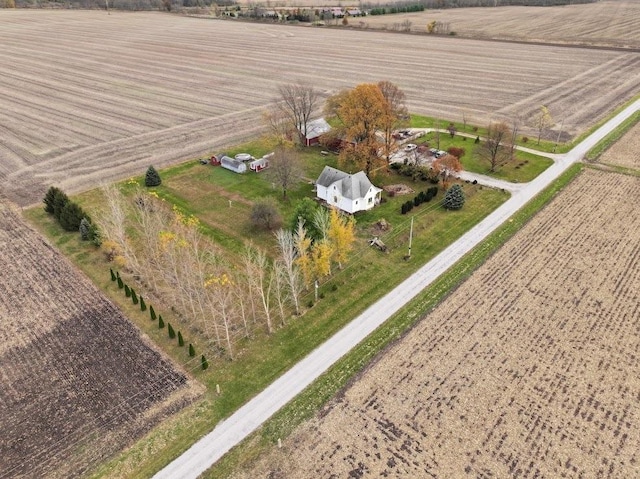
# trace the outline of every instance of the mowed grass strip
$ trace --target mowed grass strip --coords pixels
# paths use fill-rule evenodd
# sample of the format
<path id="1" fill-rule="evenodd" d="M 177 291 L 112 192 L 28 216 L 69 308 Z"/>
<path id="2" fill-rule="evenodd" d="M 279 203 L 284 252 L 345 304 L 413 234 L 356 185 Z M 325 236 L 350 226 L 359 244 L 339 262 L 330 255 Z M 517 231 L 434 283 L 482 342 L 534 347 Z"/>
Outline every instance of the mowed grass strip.
<path id="1" fill-rule="evenodd" d="M 429 311 L 445 298 L 520 229 L 582 171 L 584 165 L 576 164 L 571 167 L 552 184 L 539 194 L 486 239 L 421 293 L 409 304 L 374 332 L 298 396 L 273 416 L 265 425 L 222 458 L 201 477 L 205 479 L 227 479 L 240 469 L 250 471 L 254 461 L 277 443 L 278 439 L 283 439 L 290 435 L 297 426 L 315 414 L 329 399 L 333 397 L 352 380 L 356 378 L 358 373 L 389 345 L 400 338 Z"/>
<path id="2" fill-rule="evenodd" d="M 378 209 L 360 216 L 357 247 L 343 270 L 335 270 L 332 278 L 321 286 L 320 293 L 324 297 L 301 317 L 292 319 L 271 336 L 259 332 L 251 341 L 239 345 L 239 358 L 234 361 L 209 357 L 210 366 L 207 372 L 194 372 L 209 390 L 203 400 L 157 428 L 135 446 L 96 472 L 95 477 L 147 477 L 181 453 L 201 436 L 234 411 L 370 305 L 509 198 L 505 193 L 476 185 L 464 184 L 467 200 L 463 209 L 456 212 L 443 210 L 439 205 L 443 194 L 441 190 L 435 199 L 413 210 L 414 228 L 412 260 L 402 261 L 408 247 L 410 215 L 400 216 L 400 205 L 415 195 L 392 197 Z M 211 238 L 232 260 L 247 239 L 248 215 L 252 202 L 268 195 L 276 198 L 285 213 L 293 209 L 296 198 L 311 195 L 311 186 L 305 182 L 291 192 L 289 201 L 280 200 L 281 192 L 273 188 L 264 176 L 254 174 L 238 175 L 217 167 L 191 162 L 162 172 L 163 185 L 155 190 L 160 196 L 177 205 L 184 213 L 196 215 L 203 223 L 203 233 Z M 100 252 L 80 242 L 77 235 L 62 232 L 41 209 L 28 210 L 27 215 L 67 255 L 128 314 L 133 321 L 179 363 L 187 361 L 185 348 L 178 348 L 147 314 L 137 310 L 109 279 L 109 264 L 105 263 Z M 181 328 L 187 342 L 193 342 L 200 354 L 208 340 L 170 314 L 168 308 L 148 297 L 149 303 L 177 328 Z M 382 239 L 392 247 L 387 255 L 368 246 L 366 239 L 371 237 L 370 225 L 383 216 L 393 227 Z M 334 156 L 324 157 L 316 151 L 306 164 L 308 176 L 315 176 L 327 162 L 336 161 Z M 77 200 L 89 213 L 102 203 L 101 191 L 95 190 L 78 196 Z M 250 237 L 256 243 L 274 250 L 274 241 L 267 232 Z M 384 180 L 406 183 L 418 191 L 433 185 L 397 177 Z M 131 179 L 122 189 L 130 194 L 140 179 Z M 309 293 L 303 302 L 307 307 L 313 295 Z M 147 296 L 142 288 L 136 288 L 137 293 Z M 216 385 L 220 385 L 221 395 L 216 395 Z M 233 202 L 229 209 L 228 198 Z M 239 214 L 229 215 L 229 210 Z"/>

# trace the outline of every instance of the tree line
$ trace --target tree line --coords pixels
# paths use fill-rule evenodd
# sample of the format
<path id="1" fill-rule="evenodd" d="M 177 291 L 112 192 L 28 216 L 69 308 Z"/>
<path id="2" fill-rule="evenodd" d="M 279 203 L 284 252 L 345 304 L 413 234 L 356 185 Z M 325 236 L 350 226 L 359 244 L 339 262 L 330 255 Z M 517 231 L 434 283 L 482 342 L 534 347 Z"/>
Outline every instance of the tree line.
<path id="1" fill-rule="evenodd" d="M 309 219 L 305 211 L 297 218 L 295 229 L 281 229 L 275 232 L 278 255 L 272 260 L 265 250 L 248 242 L 237 256 L 224 255 L 202 232 L 197 218 L 187 215 L 159 198 L 157 194 L 140 189 L 131 198 L 125 197 L 115 185 L 102 187 L 105 207 L 96 219 L 103 234 L 102 250 L 107 260 L 128 272 L 139 284 L 172 308 L 183 322 L 192 324 L 206 336 L 214 352 L 234 358 L 238 341 L 250 338 L 260 330 L 271 333 L 278 327 L 286 324 L 289 316 L 303 313 L 301 298 L 305 289 L 309 291 L 315 281 L 321 281 L 329 276 L 333 265 L 340 267 L 346 262 L 355 238 L 355 221 L 335 210 L 313 209 Z"/>

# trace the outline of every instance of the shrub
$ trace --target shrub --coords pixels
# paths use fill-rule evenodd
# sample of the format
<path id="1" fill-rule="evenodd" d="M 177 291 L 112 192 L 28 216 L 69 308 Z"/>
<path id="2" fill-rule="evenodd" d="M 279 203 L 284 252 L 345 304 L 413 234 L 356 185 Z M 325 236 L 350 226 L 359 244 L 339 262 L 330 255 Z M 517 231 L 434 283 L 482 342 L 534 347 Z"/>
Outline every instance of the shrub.
<path id="1" fill-rule="evenodd" d="M 50 214 L 54 214 L 54 208 L 55 198 L 58 194 L 63 192 L 59 188 L 51 186 L 47 191 L 43 200 L 45 205 L 44 210 Z"/>
<path id="2" fill-rule="evenodd" d="M 150 316 L 151 320 L 155 320 L 157 317 L 154 309 L 152 305 L 149 306 Z"/>
<path id="3" fill-rule="evenodd" d="M 251 213 L 251 219 L 252 225 L 260 229 L 271 231 L 280 228 L 282 225 L 282 217 L 281 217 L 276 204 L 274 200 L 269 197 L 255 203 L 252 208 Z"/>
<path id="4" fill-rule="evenodd" d="M 134 305 L 138 304 L 138 298 L 136 293 L 134 289 L 132 287 L 131 290 L 131 295 L 132 301 Z"/>
<path id="5" fill-rule="evenodd" d="M 478 130 L 478 127 L 476 126 L 475 126 L 471 129 L 475 132 L 479 131 Z"/>
<path id="6" fill-rule="evenodd" d="M 189 355 L 190 357 L 194 357 L 195 355 L 195 350 L 192 344 L 190 342 L 189 347 Z"/>
<path id="7" fill-rule="evenodd" d="M 450 210 L 456 210 L 461 209 L 464 204 L 465 200 L 464 193 L 461 186 L 459 184 L 455 184 L 447 191 L 442 203 L 443 207 Z"/>
<path id="8" fill-rule="evenodd" d="M 124 284 L 125 295 L 127 298 L 131 297 L 131 291 L 128 285 Z"/>
<path id="9" fill-rule="evenodd" d="M 528 137 L 524 136 L 526 137 L 522 137 L 522 141 L 523 143 L 527 143 L 529 141 Z"/>
<path id="10" fill-rule="evenodd" d="M 391 169 L 396 171 L 400 170 L 403 165 L 399 162 L 393 162 L 395 163 L 391 163 L 390 166 Z"/>
<path id="11" fill-rule="evenodd" d="M 458 158 L 459 160 L 463 156 L 465 155 L 466 151 L 464 148 L 460 147 L 451 147 L 446 151 L 450 154 Z"/>
<path id="12" fill-rule="evenodd" d="M 175 331 L 170 323 L 168 323 L 168 328 L 167 326 L 168 332 L 168 334 L 169 338 L 174 339 L 176 335 Z"/>
<path id="13" fill-rule="evenodd" d="M 413 203 L 415 207 L 419 206 L 422 202 L 420 195 L 416 195 L 418 196 L 414 197 Z"/>
<path id="14" fill-rule="evenodd" d="M 161 179 L 159 174 L 153 166 L 149 166 L 146 173 L 145 178 L 145 186 L 149 187 L 153 187 L 161 185 Z"/>
<path id="15" fill-rule="evenodd" d="M 147 307 L 143 297 L 141 295 L 140 298 L 140 307 L 141 311 L 146 311 Z"/>
<path id="16" fill-rule="evenodd" d="M 178 338 L 178 344 L 180 347 L 184 346 L 184 342 L 183 337 L 180 331 L 179 330 L 177 334 Z"/>
<path id="17" fill-rule="evenodd" d="M 208 367 L 208 362 L 204 355 L 202 355 L 201 358 L 201 364 L 202 370 L 206 370 Z"/>
<path id="18" fill-rule="evenodd" d="M 90 239 L 90 224 L 86 217 L 83 217 L 80 222 L 79 229 L 80 234 L 81 238 L 82 241 L 86 241 Z"/>
<path id="19" fill-rule="evenodd" d="M 337 284 L 334 283 L 331 287 L 331 291 L 335 291 L 333 292 L 337 291 L 338 287 Z"/>
<path id="20" fill-rule="evenodd" d="M 69 201 L 68 197 L 62 190 L 56 189 L 53 200 L 53 216 L 59 221 L 61 213 L 63 209 Z"/>
<path id="21" fill-rule="evenodd" d="M 116 275 L 114 273 L 112 268 L 110 268 L 110 270 L 111 280 L 115 282 L 117 279 Z"/>
<path id="22" fill-rule="evenodd" d="M 474 141 L 475 144 L 479 144 L 480 143 L 480 139 L 478 135 Z"/>
<path id="23" fill-rule="evenodd" d="M 100 231 L 97 225 L 93 223 L 90 223 L 88 237 L 89 241 L 96 247 L 100 247 L 102 243 L 102 237 L 100 233 Z"/>
<path id="24" fill-rule="evenodd" d="M 58 219 L 60 224 L 65 231 L 79 231 L 82 219 L 86 218 L 86 215 L 82 209 L 77 203 L 68 200 L 60 211 L 60 215 Z"/>
<path id="25" fill-rule="evenodd" d="M 158 325 L 159 329 L 160 329 L 164 328 L 165 324 L 161 314 L 158 319 L 159 319 Z"/>

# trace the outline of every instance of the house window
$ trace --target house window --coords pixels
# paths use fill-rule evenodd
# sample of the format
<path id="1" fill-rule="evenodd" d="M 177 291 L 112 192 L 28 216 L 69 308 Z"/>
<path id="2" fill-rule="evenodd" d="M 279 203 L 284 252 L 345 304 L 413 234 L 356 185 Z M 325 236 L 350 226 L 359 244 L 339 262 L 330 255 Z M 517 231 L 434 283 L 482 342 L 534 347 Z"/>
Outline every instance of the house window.
<path id="1" fill-rule="evenodd" d="M 333 202 L 337 204 L 338 203 L 338 199 L 337 196 L 334 196 L 333 198 Z"/>
<path id="2" fill-rule="evenodd" d="M 368 200 L 368 203 L 371 204 L 373 200 L 373 199 L 371 196 Z"/>
<path id="3" fill-rule="evenodd" d="M 355 205 L 358 205 L 358 200 L 356 200 L 355 203 Z"/>

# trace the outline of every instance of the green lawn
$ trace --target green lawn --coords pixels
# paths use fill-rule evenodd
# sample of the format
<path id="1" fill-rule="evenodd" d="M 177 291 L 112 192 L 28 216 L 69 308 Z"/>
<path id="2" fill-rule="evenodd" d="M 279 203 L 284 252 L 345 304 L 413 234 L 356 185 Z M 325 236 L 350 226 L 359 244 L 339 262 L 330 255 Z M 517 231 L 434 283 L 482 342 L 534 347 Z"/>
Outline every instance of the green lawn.
<path id="1" fill-rule="evenodd" d="M 272 335 L 258 332 L 252 340 L 240 345 L 237 360 L 231 361 L 208 354 L 210 366 L 206 372 L 195 371 L 196 377 L 206 385 L 208 391 L 198 403 L 180 412 L 168 422 L 161 425 L 118 458 L 100 468 L 94 477 L 112 477 L 129 468 L 128 477 L 146 477 L 173 458 L 316 347 L 505 201 L 508 194 L 476 185 L 463 184 L 467 199 L 463 210 L 453 212 L 441 209 L 442 189 L 432 201 L 414 209 L 409 215 L 400 215 L 400 205 L 431 184 L 393 175 L 384 179 L 384 183 L 404 183 L 416 190 L 414 194 L 389 198 L 376 209 L 358 216 L 357 247 L 343 270 L 337 270 L 320 288 L 321 299 L 311 307 L 312 294 L 308 293 L 303 302 L 308 309 L 302 317 L 292 318 Z M 154 189 L 159 196 L 178 206 L 185 213 L 200 218 L 203 233 L 208 236 L 232 259 L 247 238 L 273 252 L 275 243 L 271 232 L 257 232 L 250 226 L 249 213 L 253 202 L 268 196 L 275 197 L 285 220 L 292 210 L 298 198 L 312 195 L 312 185 L 305 181 L 291 191 L 286 202 L 264 174 L 249 173 L 241 175 L 194 160 L 160 172 L 163 184 Z M 188 360 L 187 348 L 178 348 L 146 313 L 139 312 L 110 279 L 109 266 L 97 249 L 79 241 L 78 235 L 63 232 L 39 207 L 26 212 L 27 216 L 111 298 L 115 301 L 136 324 L 180 364 Z M 323 156 L 318 147 L 302 152 L 306 176 L 314 179 L 326 164 L 335 165 L 336 156 Z M 154 304 L 155 310 L 183 332 L 186 342 L 192 342 L 200 352 L 207 341 L 195 329 L 179 322 L 166 306 Z M 104 203 L 100 190 L 92 190 L 73 198 L 91 215 Z M 268 145 L 258 142 L 228 152 L 232 155 L 240 151 L 259 156 L 269 151 Z M 390 248 L 386 254 L 370 247 L 367 242 L 376 233 Z M 410 216 L 415 217 L 412 256 L 410 262 L 403 259 L 408 249 Z M 384 217 L 392 227 L 387 233 L 374 232 L 372 225 Z M 133 194 L 142 177 L 123 182 L 122 189 L 126 194 Z M 131 278 L 125 278 L 142 296 L 147 296 L 142 286 L 135 284 Z M 216 395 L 216 385 L 221 385 L 222 395 Z"/>

